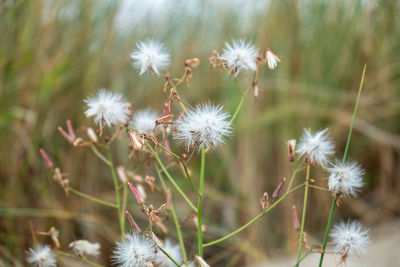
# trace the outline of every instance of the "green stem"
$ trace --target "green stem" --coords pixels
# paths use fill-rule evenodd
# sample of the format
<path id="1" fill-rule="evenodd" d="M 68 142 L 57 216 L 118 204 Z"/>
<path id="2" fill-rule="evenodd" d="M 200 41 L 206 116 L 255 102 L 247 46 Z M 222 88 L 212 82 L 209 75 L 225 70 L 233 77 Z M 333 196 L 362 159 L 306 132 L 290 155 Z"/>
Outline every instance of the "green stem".
<path id="1" fill-rule="evenodd" d="M 154 242 L 159 249 L 173 262 L 176 266 L 180 267 L 181 265 L 174 260 L 168 253 L 168 252 L 165 251 L 162 247 L 157 244 L 157 242 Z"/>
<path id="2" fill-rule="evenodd" d="M 103 265 L 99 264 L 96 263 L 83 257 L 78 257 L 69 253 L 64 252 L 59 250 L 56 250 L 56 253 L 63 256 L 72 258 L 78 260 L 82 261 L 91 265 L 91 266 L 100 267 L 104 267 Z"/>
<path id="3" fill-rule="evenodd" d="M 194 206 L 190 200 L 186 195 L 181 189 L 171 176 L 167 170 L 165 166 L 160 159 L 157 153 L 151 145 L 146 140 L 144 141 L 146 145 L 150 150 L 156 159 L 157 162 L 169 180 L 174 186 L 176 189 L 181 195 L 189 205 L 195 212 L 197 212 L 197 208 Z"/>
<path id="4" fill-rule="evenodd" d="M 102 153 L 99 152 L 94 144 L 91 144 L 90 146 L 95 155 L 109 166 L 111 166 L 111 163 L 104 157 Z"/>
<path id="5" fill-rule="evenodd" d="M 216 240 L 203 244 L 203 247 L 206 247 L 214 245 L 224 241 L 234 236 L 247 228 L 257 221 L 261 218 L 276 206 L 287 197 L 287 196 L 301 187 L 305 184 L 301 184 L 292 189 L 293 190 L 288 191 L 270 206 L 255 217 L 247 223 L 234 231 Z"/>
<path id="6" fill-rule="evenodd" d="M 234 121 L 238 114 L 243 104 L 244 100 L 248 93 L 251 87 L 249 87 L 243 94 L 237 107 L 230 121 L 231 124 Z"/>
<path id="7" fill-rule="evenodd" d="M 113 179 L 115 192 L 117 206 L 118 210 L 118 214 L 120 229 L 122 235 L 123 237 L 125 233 L 121 205 L 121 199 L 119 189 L 118 177 L 115 169 L 112 157 L 112 155 L 110 147 L 107 148 L 108 155 L 108 159 L 110 163 L 110 167 Z"/>
<path id="8" fill-rule="evenodd" d="M 301 258 L 303 245 L 303 237 L 305 221 L 307 206 L 308 195 L 309 181 L 310 168 L 310 164 L 307 163 L 306 172 L 305 190 L 304 195 L 303 206 L 302 217 L 300 233 L 299 239 L 297 260 L 296 267 L 298 267 L 300 263 L 299 262 Z"/>
<path id="9" fill-rule="evenodd" d="M 170 209 L 177 232 L 178 238 L 180 244 L 183 257 L 185 264 L 187 261 L 187 255 L 186 250 L 184 244 L 183 238 L 180 225 L 175 211 L 174 206 L 171 199 Z M 161 172 L 157 166 L 156 167 L 157 173 L 161 182 L 163 189 L 166 195 L 168 190 Z"/>
<path id="10" fill-rule="evenodd" d="M 204 188 L 204 181 L 205 161 L 205 149 L 203 143 L 201 146 L 201 159 L 200 180 L 199 187 L 198 206 L 197 210 L 198 228 L 197 234 L 198 244 L 198 255 L 203 258 L 203 245 L 202 224 L 202 203 Z"/>
<path id="11" fill-rule="evenodd" d="M 351 123 L 349 131 L 345 149 L 342 161 L 343 165 L 346 161 L 352 133 L 357 112 L 363 85 L 366 69 L 366 65 L 364 65 L 362 76 L 355 105 L 354 109 Z M 323 246 L 322 245 L 323 251 L 325 251 L 330 229 L 332 224 L 333 216 L 336 204 L 336 199 L 334 198 L 333 197 L 330 213 L 324 237 Z M 322 252 L 320 258 L 319 267 L 321 267 L 323 262 L 325 252 Z"/>
<path id="12" fill-rule="evenodd" d="M 114 208 L 117 208 L 117 206 L 116 204 L 105 201 L 102 200 L 89 195 L 81 192 L 77 190 L 72 188 L 73 187 L 68 187 L 68 191 L 73 193 L 79 196 L 97 203 L 102 205 Z"/>

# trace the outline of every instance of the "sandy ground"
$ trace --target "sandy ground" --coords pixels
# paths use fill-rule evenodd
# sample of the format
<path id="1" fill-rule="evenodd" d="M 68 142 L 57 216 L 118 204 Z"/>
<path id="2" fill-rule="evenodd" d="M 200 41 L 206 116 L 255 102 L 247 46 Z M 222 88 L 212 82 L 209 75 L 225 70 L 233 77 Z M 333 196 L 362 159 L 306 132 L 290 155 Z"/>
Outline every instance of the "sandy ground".
<path id="1" fill-rule="evenodd" d="M 342 266 L 351 267 L 400 267 L 400 220 L 398 221 L 383 225 L 371 231 L 372 243 L 368 246 L 366 254 L 360 257 L 354 256 L 348 259 L 347 264 Z M 259 263 L 251 266 L 254 267 L 280 267 L 293 266 L 296 260 L 294 256 L 289 258 L 283 258 L 273 259 L 266 263 Z M 311 267 L 318 266 L 319 260 L 319 255 L 315 254 L 310 254 L 307 258 L 303 260 L 301 266 L 306 267 Z M 335 267 L 340 259 L 340 257 L 333 255 L 326 255 L 324 262 L 323 267 Z"/>

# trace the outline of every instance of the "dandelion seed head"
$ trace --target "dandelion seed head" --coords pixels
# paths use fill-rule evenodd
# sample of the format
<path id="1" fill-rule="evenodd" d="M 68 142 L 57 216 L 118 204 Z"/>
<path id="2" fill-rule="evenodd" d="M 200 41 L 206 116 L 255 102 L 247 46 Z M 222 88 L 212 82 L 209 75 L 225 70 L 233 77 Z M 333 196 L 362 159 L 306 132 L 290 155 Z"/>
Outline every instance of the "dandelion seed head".
<path id="1" fill-rule="evenodd" d="M 156 261 L 157 250 L 153 242 L 146 238 L 137 234 L 133 233 L 126 235 L 124 240 L 116 243 L 116 247 L 113 252 L 113 256 L 112 256 L 114 263 L 121 267 L 142 266 L 146 266 L 150 263 Z"/>
<path id="2" fill-rule="evenodd" d="M 348 256 L 355 255 L 359 255 L 365 252 L 366 245 L 370 243 L 370 239 L 368 233 L 368 229 L 362 226 L 359 222 L 355 221 L 350 221 L 346 223 L 343 222 L 335 226 L 331 233 L 332 243 L 335 247 L 335 252 L 341 254 L 344 261 Z"/>
<path id="3" fill-rule="evenodd" d="M 33 249 L 31 247 L 29 250 L 27 259 L 28 263 L 41 267 L 52 267 L 56 266 L 56 256 L 54 252 L 48 247 L 50 246 L 43 246 L 39 245 Z"/>
<path id="4" fill-rule="evenodd" d="M 363 179 L 364 171 L 358 163 L 354 162 L 349 162 L 342 164 L 340 160 L 336 160 L 332 166 L 326 169 L 330 172 L 328 186 L 330 191 L 337 196 L 341 196 L 346 197 L 350 195 L 356 196 L 360 189 L 363 185 Z"/>
<path id="5" fill-rule="evenodd" d="M 90 255 L 96 257 L 100 255 L 100 244 L 98 243 L 92 243 L 86 240 L 77 240 L 70 243 L 69 246 L 75 254 L 77 254 L 81 256 L 88 255 Z"/>
<path id="6" fill-rule="evenodd" d="M 171 240 L 170 239 L 166 239 L 162 247 L 176 262 L 180 264 L 183 260 L 183 257 L 181 252 L 181 248 L 179 244 L 175 243 Z M 172 267 L 176 266 L 174 262 L 173 262 L 160 250 L 159 249 L 157 256 L 157 262 L 159 262 L 162 267 Z"/>
<path id="7" fill-rule="evenodd" d="M 185 143 L 186 149 L 188 150 L 192 147 L 199 149 L 202 143 L 206 149 L 210 147 L 214 148 L 225 142 L 225 138 L 231 135 L 231 122 L 227 119 L 231 116 L 229 114 L 223 111 L 221 106 L 216 106 L 208 103 L 206 104 L 199 105 L 194 109 L 189 111 L 181 120 L 177 121 L 176 126 L 178 133 L 175 134 L 175 138 Z"/>
<path id="8" fill-rule="evenodd" d="M 118 93 L 112 92 L 103 88 L 99 89 L 95 96 L 85 99 L 87 106 L 85 113 L 87 117 L 94 117 L 94 122 L 101 126 L 104 124 L 108 126 L 119 124 L 123 124 L 127 122 L 129 117 L 129 103 L 125 101 L 122 95 Z"/>
<path id="9" fill-rule="evenodd" d="M 158 114 L 148 109 L 140 111 L 134 114 L 133 121 L 133 127 L 139 134 L 144 133 L 152 135 L 154 134 L 155 125 L 155 121 L 159 118 Z"/>
<path id="10" fill-rule="evenodd" d="M 312 164 L 316 164 L 324 166 L 329 162 L 329 157 L 334 154 L 334 146 L 332 142 L 327 135 L 327 129 L 319 131 L 313 134 L 304 128 L 304 132 L 298 145 L 296 152 L 301 156 L 305 156 L 308 161 Z"/>
<path id="11" fill-rule="evenodd" d="M 138 70 L 140 75 L 147 71 L 151 73 L 156 73 L 154 74 L 160 75 L 160 70 L 166 68 L 170 63 L 170 57 L 162 44 L 156 41 L 152 40 L 145 40 L 147 41 L 136 43 L 137 49 L 132 52 L 130 56 L 133 60 L 133 66 Z"/>
<path id="12" fill-rule="evenodd" d="M 243 39 L 238 40 L 233 40 L 232 45 L 228 43 L 225 43 L 225 47 L 222 54 L 219 58 L 223 61 L 225 65 L 230 71 L 232 75 L 236 76 L 242 71 L 250 70 L 255 71 L 257 67 L 256 64 L 256 60 L 258 52 L 257 48 L 252 44 Z"/>

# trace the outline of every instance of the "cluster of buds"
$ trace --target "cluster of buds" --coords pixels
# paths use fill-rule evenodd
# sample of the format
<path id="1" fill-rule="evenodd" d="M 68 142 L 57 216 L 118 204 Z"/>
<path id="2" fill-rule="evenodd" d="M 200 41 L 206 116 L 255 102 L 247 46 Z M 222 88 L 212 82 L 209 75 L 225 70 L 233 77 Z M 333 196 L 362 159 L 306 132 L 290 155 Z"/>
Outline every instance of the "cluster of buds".
<path id="1" fill-rule="evenodd" d="M 269 198 L 269 194 L 266 192 L 264 192 L 262 198 L 261 196 L 260 202 L 262 209 L 265 210 L 271 206 L 271 203 Z M 284 176 L 280 181 L 278 185 L 274 191 L 272 195 L 272 197 L 273 201 L 277 200 L 284 183 L 286 182 L 286 178 Z"/>

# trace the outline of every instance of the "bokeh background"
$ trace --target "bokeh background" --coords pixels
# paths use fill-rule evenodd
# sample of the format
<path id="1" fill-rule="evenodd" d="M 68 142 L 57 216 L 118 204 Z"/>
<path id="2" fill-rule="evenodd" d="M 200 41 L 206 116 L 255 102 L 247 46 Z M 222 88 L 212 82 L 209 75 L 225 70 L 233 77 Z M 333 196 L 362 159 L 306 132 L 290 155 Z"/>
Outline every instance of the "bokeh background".
<path id="1" fill-rule="evenodd" d="M 35 1 L 2 0 L 0 7 L 0 266 L 25 265 L 25 252 L 32 244 L 31 225 L 34 230 L 47 231 L 52 225 L 61 231 L 60 240 L 65 251 L 70 241 L 83 238 L 102 243 L 102 256 L 96 261 L 106 265 L 115 240 L 119 240 L 117 219 L 111 211 L 74 196 L 66 198 L 41 160 L 38 148 L 44 148 L 63 171 L 68 173 L 71 185 L 95 196 L 113 200 L 113 188 L 108 169 L 87 149 L 73 148 L 55 129 L 70 119 L 80 135 L 80 126 L 92 124 L 84 115 L 84 99 L 103 87 L 122 92 L 134 105 L 134 110 L 149 108 L 160 111 L 168 96 L 163 90 L 163 78 L 145 75 L 139 76 L 132 67 L 129 55 L 137 42 L 151 37 L 165 43 L 173 62 L 167 71 L 179 78 L 184 72 L 183 61 L 188 58 L 198 57 L 202 63 L 194 69 L 190 88 L 182 87 L 179 92 L 185 100 L 193 104 L 209 101 L 223 105 L 228 112 L 234 110 L 241 97 L 236 84 L 228 74 L 210 70 L 207 60 L 214 48 L 221 52 L 224 43 L 236 38 L 244 38 L 253 42 L 260 50 L 269 47 L 278 55 L 283 55 L 282 62 L 275 71 L 261 71 L 259 78 L 261 94 L 257 102 L 249 93 L 236 123 L 233 136 L 224 147 L 207 156 L 205 218 L 208 228 L 206 239 L 212 240 L 238 227 L 260 212 L 259 199 L 266 190 L 271 194 L 281 177 L 289 177 L 294 167 L 288 162 L 286 140 L 300 136 L 304 127 L 316 130 L 328 127 L 337 148 L 337 158 L 342 156 L 364 63 L 367 67 L 363 91 L 349 152 L 350 158 L 358 161 L 366 168 L 365 185 L 359 197 L 346 199 L 336 211 L 335 222 L 349 218 L 358 219 L 372 229 L 379 229 L 376 238 L 382 233 L 399 235 L 398 220 L 400 213 L 400 122 L 400 2 L 395 0 L 281 1 L 199 1 L 136 0 L 116 1 L 39 0 Z M 211 266 L 244 266 L 272 262 L 279 257 L 291 257 L 296 252 L 296 235 L 291 222 L 291 205 L 301 206 L 302 192 L 292 195 L 267 216 L 237 237 L 204 251 Z M 306 226 L 309 243 L 321 243 L 328 216 L 331 199 L 330 193 L 312 190 Z M 125 140 L 113 148 L 117 162 L 133 169 L 140 175 L 156 175 L 151 166 L 134 165 L 127 157 L 127 144 Z M 189 251 L 195 252 L 194 225 L 184 224 L 184 234 Z M 145 226 L 144 218 L 132 197 L 128 205 L 141 226 Z M 177 195 L 176 202 L 181 222 L 191 213 Z M 384 259 L 393 259 L 390 249 L 374 249 L 385 267 Z M 326 185 L 326 173 L 314 169 L 312 174 L 320 185 Z M 251 77 L 245 75 L 239 78 L 239 84 L 244 88 L 249 85 Z M 198 157 L 194 157 L 191 170 L 198 174 Z M 173 238 L 175 233 L 170 219 L 166 221 Z M 153 202 L 161 204 L 159 197 L 150 195 Z M 39 237 L 42 243 L 50 242 L 45 237 Z M 183 179 L 178 169 L 176 179 Z M 175 150 L 184 151 L 176 145 Z"/>

